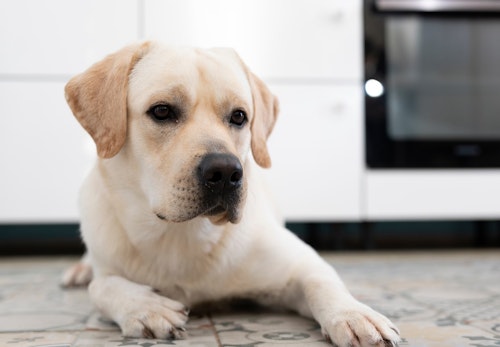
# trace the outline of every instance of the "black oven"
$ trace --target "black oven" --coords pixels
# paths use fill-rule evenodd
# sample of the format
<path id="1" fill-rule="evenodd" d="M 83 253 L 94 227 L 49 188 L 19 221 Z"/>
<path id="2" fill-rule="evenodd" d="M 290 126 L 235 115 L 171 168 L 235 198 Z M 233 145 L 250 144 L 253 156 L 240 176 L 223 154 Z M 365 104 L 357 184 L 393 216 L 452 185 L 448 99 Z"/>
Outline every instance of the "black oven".
<path id="1" fill-rule="evenodd" d="M 379 168 L 485 168 L 500 167 L 500 0 L 365 0 L 364 7 L 365 139 L 367 166 L 374 169 Z"/>

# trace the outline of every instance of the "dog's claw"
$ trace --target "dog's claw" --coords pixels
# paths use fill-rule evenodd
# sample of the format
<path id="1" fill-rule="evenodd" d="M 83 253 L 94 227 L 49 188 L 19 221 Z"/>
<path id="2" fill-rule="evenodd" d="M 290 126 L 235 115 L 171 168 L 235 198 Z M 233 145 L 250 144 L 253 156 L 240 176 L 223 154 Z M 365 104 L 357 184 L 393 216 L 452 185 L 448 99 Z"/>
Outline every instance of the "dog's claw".
<path id="1" fill-rule="evenodd" d="M 384 346 L 387 347 L 398 347 L 398 343 L 388 340 L 384 340 Z"/>
<path id="2" fill-rule="evenodd" d="M 142 333 L 143 337 L 149 339 L 154 339 L 155 337 L 155 335 L 152 330 L 145 326 L 144 327 Z"/>
<path id="3" fill-rule="evenodd" d="M 171 339 L 185 339 L 186 337 L 186 329 L 183 327 L 172 327 L 169 333 Z"/>

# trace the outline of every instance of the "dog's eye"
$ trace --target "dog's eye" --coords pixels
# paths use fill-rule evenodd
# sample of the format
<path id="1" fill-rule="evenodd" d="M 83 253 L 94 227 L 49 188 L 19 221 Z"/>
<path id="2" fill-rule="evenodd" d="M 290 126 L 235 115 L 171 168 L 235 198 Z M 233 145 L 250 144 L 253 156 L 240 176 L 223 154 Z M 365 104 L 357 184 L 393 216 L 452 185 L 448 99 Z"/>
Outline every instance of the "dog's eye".
<path id="1" fill-rule="evenodd" d="M 170 106 L 165 104 L 158 104 L 160 105 L 155 105 L 150 108 L 147 112 L 147 114 L 154 118 L 155 120 L 160 121 L 166 121 L 170 120 L 173 121 L 177 121 L 177 118 L 175 110 Z"/>
<path id="2" fill-rule="evenodd" d="M 239 127 L 243 126 L 246 123 L 247 119 L 245 112 L 241 110 L 234 110 L 231 116 L 230 123 L 235 125 Z"/>

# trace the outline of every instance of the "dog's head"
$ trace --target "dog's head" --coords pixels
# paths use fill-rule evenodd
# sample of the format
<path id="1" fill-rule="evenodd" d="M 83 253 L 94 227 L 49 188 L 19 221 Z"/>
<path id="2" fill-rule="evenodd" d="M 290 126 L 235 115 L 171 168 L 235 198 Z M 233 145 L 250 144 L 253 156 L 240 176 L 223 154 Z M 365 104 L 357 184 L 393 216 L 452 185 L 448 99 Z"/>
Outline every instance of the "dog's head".
<path id="1" fill-rule="evenodd" d="M 152 215 L 170 222 L 183 222 L 199 216 L 208 216 L 213 223 L 239 222 L 246 195 L 246 180 L 245 165 L 251 152 L 259 166 L 267 167 L 271 165 L 266 142 L 277 118 L 278 102 L 261 80 L 248 70 L 234 51 L 227 49 L 204 50 L 191 48 L 173 48 L 154 43 L 143 43 L 126 47 L 95 64 L 86 71 L 70 80 L 66 87 L 66 98 L 75 116 L 95 141 L 99 157 L 116 170 L 128 170 L 126 176 L 132 189 L 140 191 L 149 203 Z"/>

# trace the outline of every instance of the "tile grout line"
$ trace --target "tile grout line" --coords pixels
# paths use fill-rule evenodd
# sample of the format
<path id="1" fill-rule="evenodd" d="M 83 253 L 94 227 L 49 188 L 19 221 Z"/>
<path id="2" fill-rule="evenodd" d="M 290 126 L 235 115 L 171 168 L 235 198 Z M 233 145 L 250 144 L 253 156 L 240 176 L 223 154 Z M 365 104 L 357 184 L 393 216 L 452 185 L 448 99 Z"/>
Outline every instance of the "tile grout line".
<path id="1" fill-rule="evenodd" d="M 222 343 L 221 342 L 220 337 L 215 327 L 215 324 L 210 313 L 206 315 L 207 316 L 210 322 L 211 328 L 213 332 L 217 343 L 219 347 L 223 347 Z"/>

